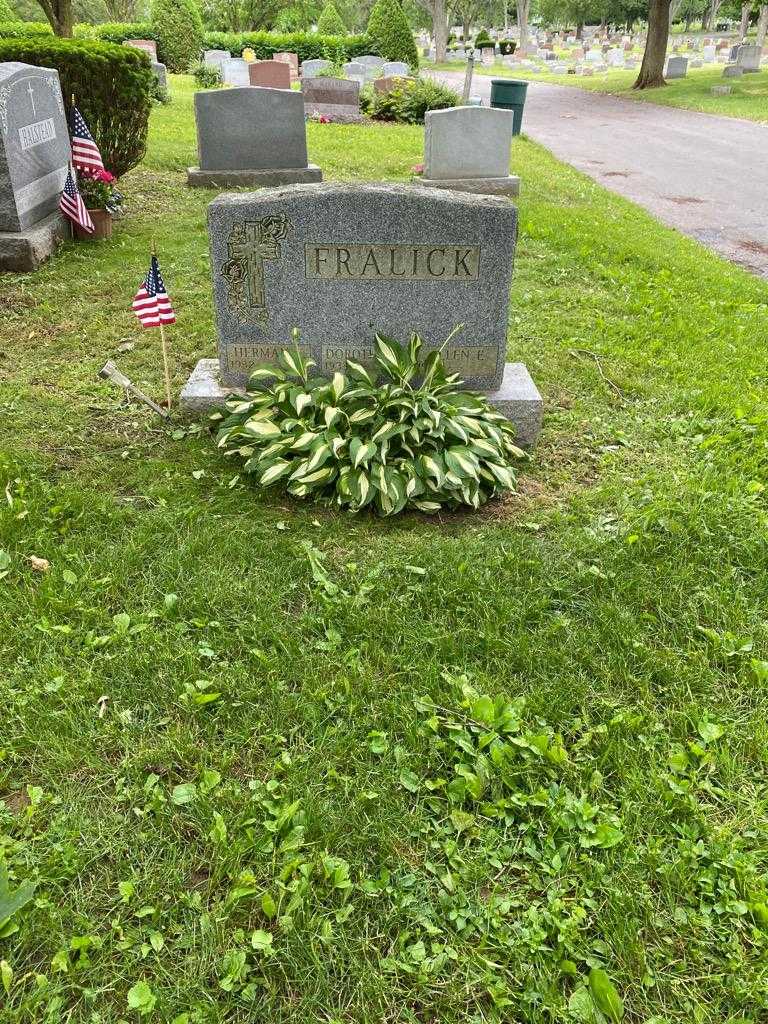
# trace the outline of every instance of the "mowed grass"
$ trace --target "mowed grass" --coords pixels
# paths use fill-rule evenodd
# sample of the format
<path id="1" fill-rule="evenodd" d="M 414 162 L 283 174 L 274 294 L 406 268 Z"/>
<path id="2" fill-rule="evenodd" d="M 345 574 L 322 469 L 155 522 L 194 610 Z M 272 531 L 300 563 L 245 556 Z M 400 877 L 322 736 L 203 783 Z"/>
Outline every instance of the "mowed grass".
<path id="1" fill-rule="evenodd" d="M 605 93 L 639 101 L 700 111 L 707 113 L 768 123 L 768 66 L 758 72 L 737 78 L 723 79 L 723 64 L 690 69 L 684 79 L 669 79 L 664 87 L 637 91 L 632 88 L 640 66 L 633 70 L 613 70 L 588 77 L 577 75 L 555 75 L 547 72 L 533 73 L 528 69 L 512 68 L 500 62 L 490 66 L 476 67 L 476 72 L 484 76 L 517 78 L 579 88 L 589 91 Z M 430 66 L 436 70 L 463 72 L 463 65 L 448 63 Z M 731 94 L 724 96 L 711 94 L 711 87 L 718 85 L 731 85 Z"/>
<path id="2" fill-rule="evenodd" d="M 71 245 L 35 276 L 2 278 L 0 589 L 0 844 L 14 889 L 32 880 L 36 896 L 0 929 L 1 1022 L 232 1024 L 236 1022 L 595 1022 L 618 1014 L 597 1015 L 584 982 L 595 967 L 608 972 L 631 1024 L 759 1024 L 768 1014 L 767 960 L 768 522 L 768 288 L 520 139 L 513 160 L 524 182 L 509 328 L 509 356 L 526 360 L 547 401 L 543 437 L 514 497 L 476 514 L 378 521 L 257 494 L 201 433 L 166 426 L 95 378 L 107 356 L 154 396 L 163 394 L 158 337 L 138 328 L 129 307 L 154 238 L 179 318 L 170 335 L 177 389 L 199 357 L 215 353 L 204 210 L 213 193 L 187 191 L 181 170 L 195 161 L 190 82 L 174 78 L 174 104 L 154 111 L 148 159 L 123 182 L 129 211 L 110 243 Z M 309 125 L 310 156 L 330 178 L 399 179 L 422 157 L 422 131 L 413 127 Z"/>

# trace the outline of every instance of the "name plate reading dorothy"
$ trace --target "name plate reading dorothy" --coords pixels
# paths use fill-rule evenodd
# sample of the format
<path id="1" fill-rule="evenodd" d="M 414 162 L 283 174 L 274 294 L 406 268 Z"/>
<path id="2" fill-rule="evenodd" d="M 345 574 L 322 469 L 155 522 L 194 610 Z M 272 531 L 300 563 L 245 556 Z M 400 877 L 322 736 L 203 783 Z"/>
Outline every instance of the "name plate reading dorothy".
<path id="1" fill-rule="evenodd" d="M 461 376 L 484 377 L 491 377 L 497 372 L 498 352 L 496 346 L 462 346 L 452 345 L 442 352 L 444 365 L 449 374 L 457 373 Z M 344 372 L 347 358 L 359 363 L 368 369 L 377 369 L 374 345 L 367 345 L 346 347 L 336 344 L 323 344 L 320 369 L 323 373 Z M 429 351 L 440 347 L 425 345 L 421 352 L 424 359 Z"/>
<path id="2" fill-rule="evenodd" d="M 379 243 L 373 244 L 350 243 L 346 245 L 307 243 L 305 247 L 305 273 L 307 279 L 336 281 L 343 280 L 395 281 L 402 280 L 465 282 L 477 281 L 479 276 L 480 247 L 473 245 L 420 245 Z"/>
<path id="3" fill-rule="evenodd" d="M 227 368 L 229 372 L 247 375 L 253 372 L 256 367 L 264 365 L 277 365 L 280 354 L 286 349 L 290 351 L 294 350 L 295 346 L 293 342 L 289 340 L 285 344 L 269 343 L 256 344 L 250 343 L 238 343 L 227 346 Z M 299 351 L 304 358 L 311 358 L 311 351 L 307 345 L 299 344 Z"/>
<path id="4" fill-rule="evenodd" d="M 52 117 L 42 121 L 19 127 L 19 133 L 20 147 L 22 151 L 26 151 L 39 144 L 54 140 L 56 136 L 55 126 Z"/>

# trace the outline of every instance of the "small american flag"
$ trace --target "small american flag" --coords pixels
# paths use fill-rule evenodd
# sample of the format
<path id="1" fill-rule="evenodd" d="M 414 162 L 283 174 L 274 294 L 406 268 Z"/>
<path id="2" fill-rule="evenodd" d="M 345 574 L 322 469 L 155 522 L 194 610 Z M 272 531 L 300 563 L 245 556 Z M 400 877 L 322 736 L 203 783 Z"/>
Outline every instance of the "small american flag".
<path id="1" fill-rule="evenodd" d="M 63 191 L 62 192 L 59 205 L 61 210 L 69 219 L 89 233 L 94 232 L 94 226 L 78 188 L 71 168 L 69 168 Z"/>
<path id="2" fill-rule="evenodd" d="M 174 323 L 176 318 L 164 285 L 157 258 L 153 255 L 148 273 L 133 301 L 132 307 L 143 327 L 148 328 L 161 326 Z"/>
<path id="3" fill-rule="evenodd" d="M 100 152 L 81 114 L 77 108 L 73 106 L 71 121 L 72 149 L 72 156 L 74 165 L 77 169 L 91 174 L 105 169 Z"/>

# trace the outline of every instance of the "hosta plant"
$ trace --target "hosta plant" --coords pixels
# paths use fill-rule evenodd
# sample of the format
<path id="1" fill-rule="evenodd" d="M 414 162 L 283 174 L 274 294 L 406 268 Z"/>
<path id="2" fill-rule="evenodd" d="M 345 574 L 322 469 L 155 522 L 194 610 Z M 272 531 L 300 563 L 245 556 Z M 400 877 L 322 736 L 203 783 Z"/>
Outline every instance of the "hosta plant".
<path id="1" fill-rule="evenodd" d="M 477 508 L 499 492 L 515 489 L 514 462 L 525 454 L 514 444 L 513 424 L 492 409 L 485 397 L 462 389 L 458 375 L 448 375 L 439 351 L 432 351 L 422 359 L 422 341 L 415 334 L 407 347 L 380 335 L 375 340 L 379 378 L 357 362 L 347 361 L 346 373 L 336 372 L 331 379 L 312 375 L 314 363 L 301 354 L 298 346 L 282 353 L 278 366 L 261 367 L 251 375 L 246 397 L 231 397 L 226 404 L 227 413 L 218 413 L 217 444 L 227 455 L 244 459 L 244 468 L 262 488 L 279 484 L 292 496 L 329 501 L 354 511 L 370 506 L 381 515 L 393 515 L 410 506 L 431 513 L 464 505 Z"/>

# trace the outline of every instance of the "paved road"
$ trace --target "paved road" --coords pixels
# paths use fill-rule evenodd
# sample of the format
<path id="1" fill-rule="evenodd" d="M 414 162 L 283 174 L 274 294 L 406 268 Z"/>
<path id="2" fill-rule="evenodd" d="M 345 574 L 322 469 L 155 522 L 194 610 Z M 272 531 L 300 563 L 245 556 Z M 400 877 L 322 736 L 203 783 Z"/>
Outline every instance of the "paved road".
<path id="1" fill-rule="evenodd" d="M 768 125 L 612 97 L 575 88 L 532 82 L 529 87 L 522 131 L 551 150 L 555 156 L 581 170 L 600 183 L 646 208 L 664 223 L 692 237 L 727 258 L 768 279 Z M 472 92 L 489 101 L 491 80 L 486 76 L 475 76 Z M 436 75 L 457 88 L 463 81 L 462 73 L 447 72 Z"/>

